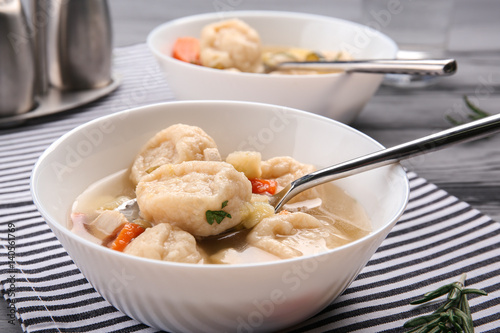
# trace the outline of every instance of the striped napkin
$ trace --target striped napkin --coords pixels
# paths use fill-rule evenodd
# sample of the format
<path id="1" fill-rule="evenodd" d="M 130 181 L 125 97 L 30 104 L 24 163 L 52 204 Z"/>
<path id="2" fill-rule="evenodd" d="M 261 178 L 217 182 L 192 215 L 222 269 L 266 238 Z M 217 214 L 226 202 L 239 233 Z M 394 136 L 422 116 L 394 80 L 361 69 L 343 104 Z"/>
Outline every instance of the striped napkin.
<path id="1" fill-rule="evenodd" d="M 0 287 L 8 306 L 15 310 L 16 318 L 25 332 L 159 332 L 128 317 L 113 307 L 96 292 L 70 258 L 34 206 L 29 191 L 29 178 L 33 165 L 44 150 L 61 135 L 75 127 L 94 118 L 133 107 L 170 100 L 173 96 L 145 44 L 115 49 L 115 71 L 123 76 L 123 83 L 113 94 L 78 109 L 32 120 L 20 128 L 0 129 Z M 404 332 L 403 323 L 410 318 L 434 311 L 432 306 L 413 306 L 408 303 L 428 291 L 457 280 L 461 273 L 467 273 L 467 285 L 487 291 L 489 296 L 469 297 L 476 332 L 497 332 L 500 325 L 500 224 L 413 173 L 409 172 L 411 191 L 410 201 L 405 213 L 368 264 L 348 289 L 333 303 L 317 315 L 286 332 Z"/>

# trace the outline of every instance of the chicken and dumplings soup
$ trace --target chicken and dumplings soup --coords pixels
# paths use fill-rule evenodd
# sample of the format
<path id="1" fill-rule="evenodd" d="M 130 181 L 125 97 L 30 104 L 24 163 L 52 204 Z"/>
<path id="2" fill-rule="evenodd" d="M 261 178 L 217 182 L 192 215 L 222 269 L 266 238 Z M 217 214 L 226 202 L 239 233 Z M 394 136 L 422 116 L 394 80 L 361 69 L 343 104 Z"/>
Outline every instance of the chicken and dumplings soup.
<path id="1" fill-rule="evenodd" d="M 314 166 L 300 162 L 289 156 L 278 156 L 263 160 L 260 152 L 239 150 L 222 157 L 215 141 L 202 128 L 184 124 L 176 124 L 163 129 L 148 140 L 127 169 L 119 170 L 89 186 L 74 202 L 69 219 L 71 230 L 82 237 L 108 248 L 135 256 L 166 261 L 197 264 L 241 264 L 280 260 L 321 253 L 363 237 L 371 232 L 370 221 L 360 204 L 339 187 L 330 183 L 307 190 L 291 200 L 278 214 L 269 203 L 269 197 L 296 179 L 315 170 Z M 136 210 L 122 208 L 136 205 Z"/>

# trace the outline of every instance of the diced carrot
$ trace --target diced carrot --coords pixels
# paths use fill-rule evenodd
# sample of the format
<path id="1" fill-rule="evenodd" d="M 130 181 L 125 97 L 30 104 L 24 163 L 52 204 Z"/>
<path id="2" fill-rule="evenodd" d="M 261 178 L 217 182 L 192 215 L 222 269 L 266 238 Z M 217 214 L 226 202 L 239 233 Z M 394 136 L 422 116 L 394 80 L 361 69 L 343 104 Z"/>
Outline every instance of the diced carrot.
<path id="1" fill-rule="evenodd" d="M 175 42 L 173 46 L 172 56 L 176 59 L 186 62 L 196 64 L 200 64 L 200 48 L 199 39 L 192 37 L 179 37 Z"/>
<path id="2" fill-rule="evenodd" d="M 119 251 L 123 251 L 128 244 L 135 238 L 145 231 L 143 227 L 137 224 L 133 223 L 126 223 L 123 227 L 118 234 L 116 238 L 111 244 L 111 249 Z"/>
<path id="3" fill-rule="evenodd" d="M 267 179 L 253 178 L 254 179 L 250 179 L 250 181 L 252 185 L 252 193 L 257 194 L 268 194 L 272 195 L 276 193 L 277 187 L 277 182 L 274 180 Z"/>
<path id="4" fill-rule="evenodd" d="M 290 214 L 290 212 L 286 210 L 282 210 L 277 214 L 280 215 L 286 215 Z"/>

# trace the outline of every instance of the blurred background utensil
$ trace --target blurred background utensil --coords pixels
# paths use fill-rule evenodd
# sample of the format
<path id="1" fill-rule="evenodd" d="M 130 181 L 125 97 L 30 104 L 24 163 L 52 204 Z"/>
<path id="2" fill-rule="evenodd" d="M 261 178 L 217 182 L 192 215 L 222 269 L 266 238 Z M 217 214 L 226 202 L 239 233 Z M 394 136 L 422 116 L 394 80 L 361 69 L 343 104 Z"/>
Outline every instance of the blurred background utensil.
<path id="1" fill-rule="evenodd" d="M 45 0 L 44 5 L 36 4 L 34 16 L 46 15 L 47 20 L 46 25 L 37 35 L 41 45 L 46 39 L 46 62 L 49 84 L 61 90 L 78 90 L 100 88 L 108 85 L 111 81 L 112 36 L 110 16 L 107 1 L 103 0 L 68 0 L 64 1 L 56 0 Z"/>
<path id="2" fill-rule="evenodd" d="M 25 14 L 20 0 L 0 0 L 0 117 L 3 117 L 26 113 L 34 107 L 35 101 L 34 91 L 35 77 L 35 64 L 31 36 L 28 27 Z"/>
<path id="3" fill-rule="evenodd" d="M 49 13 L 47 9 L 49 2 L 37 0 L 30 0 L 28 7 L 27 5 L 28 15 L 28 20 L 33 38 L 33 46 L 35 57 L 36 79 L 36 94 L 39 96 L 43 96 L 48 93 L 49 84 L 47 69 L 47 28 Z"/>
<path id="4" fill-rule="evenodd" d="M 0 128 L 17 126 L 32 118 L 39 117 L 71 109 L 83 105 L 108 94 L 117 88 L 121 81 L 121 76 L 112 72 L 112 35 L 110 17 L 107 0 L 89 0 L 85 1 L 67 0 L 0 0 Z"/>
<path id="5" fill-rule="evenodd" d="M 457 69 L 457 62 L 453 59 L 432 59 L 414 60 L 391 59 L 387 60 L 368 60 L 346 61 L 335 61 L 291 62 L 285 62 L 277 64 L 275 70 L 288 70 L 292 69 L 297 70 L 312 70 L 324 72 L 335 72 L 339 71 L 348 72 L 373 73 L 382 74 L 400 74 L 423 75 L 431 75 L 436 76 L 447 75 L 451 75 L 455 73 Z"/>

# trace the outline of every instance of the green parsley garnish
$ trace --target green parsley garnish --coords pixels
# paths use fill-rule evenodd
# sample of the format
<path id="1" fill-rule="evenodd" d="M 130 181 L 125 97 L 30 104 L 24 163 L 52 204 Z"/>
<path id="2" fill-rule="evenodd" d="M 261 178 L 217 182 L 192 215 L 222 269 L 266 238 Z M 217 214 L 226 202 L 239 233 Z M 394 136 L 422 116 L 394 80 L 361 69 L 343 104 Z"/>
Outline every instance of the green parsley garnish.
<path id="1" fill-rule="evenodd" d="M 227 200 L 223 202 L 221 206 L 221 210 L 217 211 L 215 211 L 207 210 L 205 214 L 207 222 L 211 225 L 215 222 L 218 224 L 220 224 L 224 218 L 232 218 L 230 214 L 222 210 L 222 209 L 226 207 L 228 203 L 228 200 Z"/>
<path id="2" fill-rule="evenodd" d="M 466 275 L 462 274 L 459 281 L 443 286 L 431 292 L 425 293 L 421 299 L 411 302 L 413 305 L 425 303 L 443 295 L 448 294 L 446 302 L 431 314 L 415 318 L 408 321 L 404 324 L 404 328 L 412 328 L 409 332 L 458 332 L 473 333 L 474 331 L 472 318 L 467 298 L 467 294 L 488 295 L 485 291 L 477 289 L 464 288 Z"/>

